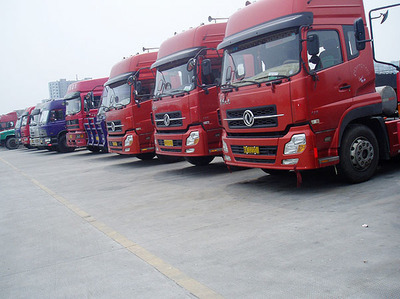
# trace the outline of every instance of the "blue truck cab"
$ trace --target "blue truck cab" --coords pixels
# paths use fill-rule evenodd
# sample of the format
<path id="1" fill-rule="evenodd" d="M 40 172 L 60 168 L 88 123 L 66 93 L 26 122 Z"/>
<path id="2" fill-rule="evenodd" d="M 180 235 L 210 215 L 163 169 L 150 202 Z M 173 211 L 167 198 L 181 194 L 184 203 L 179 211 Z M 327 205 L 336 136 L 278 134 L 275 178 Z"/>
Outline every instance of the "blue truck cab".
<path id="1" fill-rule="evenodd" d="M 70 152 L 75 149 L 67 146 L 66 137 L 67 130 L 66 126 L 65 113 L 66 109 L 65 104 L 63 99 L 57 99 L 45 103 L 41 110 L 39 125 L 39 146 L 44 147 L 50 150 L 56 150 L 59 152 Z"/>

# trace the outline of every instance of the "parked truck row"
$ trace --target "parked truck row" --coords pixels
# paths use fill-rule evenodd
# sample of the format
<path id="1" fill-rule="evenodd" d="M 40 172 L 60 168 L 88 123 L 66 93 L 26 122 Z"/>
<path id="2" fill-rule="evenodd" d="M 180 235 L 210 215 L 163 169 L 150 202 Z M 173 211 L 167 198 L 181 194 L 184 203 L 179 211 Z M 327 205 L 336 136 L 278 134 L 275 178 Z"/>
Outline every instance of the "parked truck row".
<path id="1" fill-rule="evenodd" d="M 135 156 L 142 160 L 152 159 L 156 154 L 160 160 L 169 162 L 183 158 L 193 165 L 204 166 L 210 163 L 215 156 L 222 156 L 227 166 L 259 168 L 270 174 L 293 171 L 301 178 L 301 171 L 333 166 L 347 181 L 356 183 L 368 180 L 374 173 L 380 159 L 390 159 L 400 153 L 399 95 L 396 87 L 400 85 L 399 66 L 376 60 L 373 36 L 375 21 L 385 22 L 391 10 L 399 8 L 400 3 L 375 9 L 369 13 L 369 32 L 362 0 L 262 0 L 246 6 L 231 16 L 227 22 L 212 23 L 187 30 L 164 41 L 156 52 L 138 54 L 122 60 L 112 68 L 109 77 L 70 84 L 65 98 L 42 103 L 26 109 L 19 124 L 21 142 L 28 148 L 35 147 L 67 152 L 82 146 L 93 152 L 108 152 Z M 395 71 L 390 76 L 388 84 L 378 83 L 374 69 L 374 61 L 391 65 Z"/>

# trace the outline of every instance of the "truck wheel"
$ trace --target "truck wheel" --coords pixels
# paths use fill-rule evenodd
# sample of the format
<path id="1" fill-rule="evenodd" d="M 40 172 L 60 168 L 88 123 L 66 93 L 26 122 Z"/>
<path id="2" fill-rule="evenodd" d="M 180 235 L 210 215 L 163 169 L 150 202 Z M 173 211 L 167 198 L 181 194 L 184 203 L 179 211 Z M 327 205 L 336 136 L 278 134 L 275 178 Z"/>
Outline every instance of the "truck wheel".
<path id="1" fill-rule="evenodd" d="M 350 125 L 343 135 L 342 142 L 339 152 L 340 159 L 339 168 L 340 173 L 349 183 L 358 183 L 369 180 L 376 171 L 379 160 L 379 149 L 377 140 L 371 129 L 363 125 Z"/>
<path id="2" fill-rule="evenodd" d="M 15 137 L 11 137 L 7 139 L 5 144 L 6 148 L 10 150 L 17 149 L 19 145 L 16 138 Z"/>
<path id="3" fill-rule="evenodd" d="M 201 156 L 197 157 L 185 157 L 186 161 L 187 161 L 192 164 L 196 166 L 205 166 L 209 164 L 214 158 L 214 156 Z"/>
<path id="4" fill-rule="evenodd" d="M 70 152 L 72 152 L 76 149 L 73 147 L 68 147 L 67 144 L 66 136 L 64 133 L 63 135 L 59 137 L 57 149 L 58 152 L 63 153 Z"/>
<path id="5" fill-rule="evenodd" d="M 145 160 L 151 160 L 155 157 L 155 153 L 145 153 L 141 154 L 137 154 L 136 156 L 138 159 Z"/>

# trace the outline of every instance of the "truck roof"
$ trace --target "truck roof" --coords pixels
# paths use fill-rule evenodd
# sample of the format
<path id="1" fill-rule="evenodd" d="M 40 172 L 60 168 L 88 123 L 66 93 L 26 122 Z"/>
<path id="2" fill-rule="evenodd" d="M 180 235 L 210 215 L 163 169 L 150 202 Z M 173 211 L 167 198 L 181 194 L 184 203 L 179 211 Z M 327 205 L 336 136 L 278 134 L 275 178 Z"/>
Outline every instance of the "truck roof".
<path id="1" fill-rule="evenodd" d="M 32 107 L 27 107 L 21 116 L 21 117 L 24 116 L 30 115 L 32 111 L 35 107 L 36 106 L 30 106 Z"/>
<path id="2" fill-rule="evenodd" d="M 61 108 L 65 109 L 64 100 L 63 98 L 59 98 L 61 99 L 57 99 L 46 102 L 41 109 L 47 109 L 49 110 L 54 109 Z"/>
<path id="3" fill-rule="evenodd" d="M 193 56 L 200 48 L 216 48 L 219 43 L 221 42 L 225 35 L 225 31 L 227 23 L 214 23 L 205 25 L 201 25 L 178 34 L 164 41 L 161 45 L 158 53 L 157 60 L 151 67 L 154 68 L 169 62 L 171 61 Z"/>
<path id="4" fill-rule="evenodd" d="M 18 118 L 17 113 L 15 112 L 11 112 L 0 116 L 0 122 L 6 122 L 13 121 L 15 122 Z"/>
<path id="5" fill-rule="evenodd" d="M 105 84 L 105 86 L 125 79 L 133 73 L 142 68 L 150 67 L 153 64 L 157 57 L 158 52 L 152 52 L 148 53 L 144 53 L 135 55 L 124 59 L 114 65 L 111 70 L 109 80 Z"/>
<path id="6" fill-rule="evenodd" d="M 108 77 L 104 77 L 106 78 L 102 78 L 86 80 L 75 82 L 73 83 L 68 86 L 67 94 L 73 92 L 87 92 L 92 91 L 93 88 L 100 85 L 103 86 L 104 84 L 108 79 Z"/>
<path id="7" fill-rule="evenodd" d="M 355 19 L 362 17 L 365 24 L 365 16 L 363 2 L 362 0 L 270 0 L 262 0 L 247 6 L 235 13 L 229 18 L 224 41 L 220 44 L 218 48 L 223 48 L 227 46 L 232 45 L 243 40 L 248 39 L 280 29 L 278 25 L 284 21 L 296 25 L 294 19 L 298 16 L 311 17 L 310 24 L 321 24 L 332 25 L 336 24 L 345 25 L 353 25 Z"/>

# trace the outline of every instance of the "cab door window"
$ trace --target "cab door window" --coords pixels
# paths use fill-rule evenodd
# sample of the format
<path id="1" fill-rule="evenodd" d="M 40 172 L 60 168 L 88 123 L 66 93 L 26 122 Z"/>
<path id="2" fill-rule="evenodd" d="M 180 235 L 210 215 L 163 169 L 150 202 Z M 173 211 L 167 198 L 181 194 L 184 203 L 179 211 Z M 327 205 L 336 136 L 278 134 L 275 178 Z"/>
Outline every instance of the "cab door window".
<path id="1" fill-rule="evenodd" d="M 339 37 L 338 32 L 334 30 L 323 30 L 319 31 L 312 31 L 308 32 L 308 36 L 311 34 L 318 36 L 319 40 L 319 53 L 314 56 L 308 54 L 309 66 L 310 70 L 316 71 L 328 68 L 339 64 L 343 62 L 343 57 Z"/>

